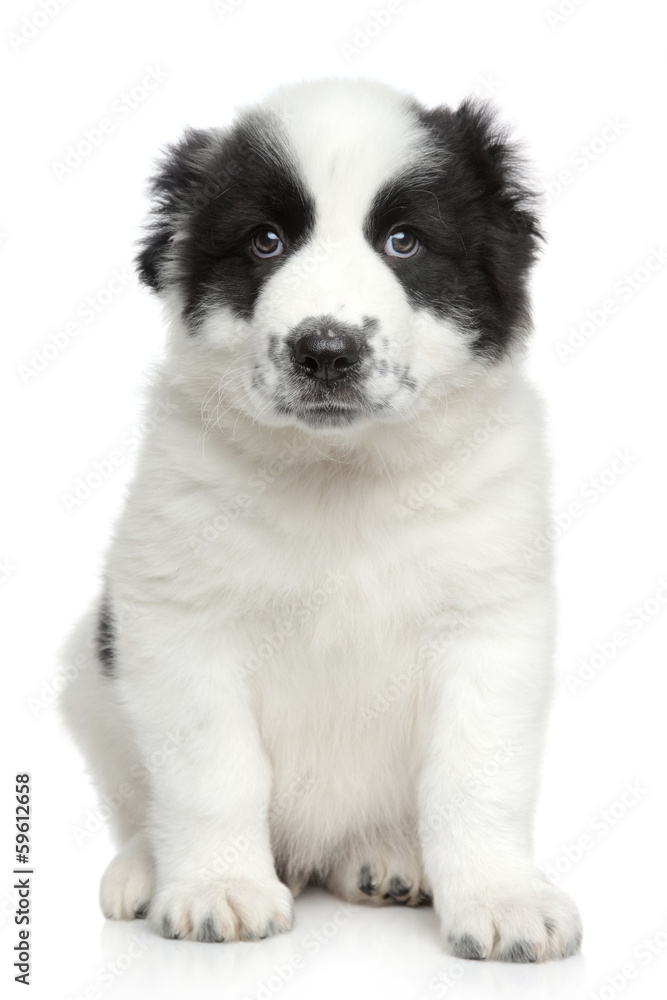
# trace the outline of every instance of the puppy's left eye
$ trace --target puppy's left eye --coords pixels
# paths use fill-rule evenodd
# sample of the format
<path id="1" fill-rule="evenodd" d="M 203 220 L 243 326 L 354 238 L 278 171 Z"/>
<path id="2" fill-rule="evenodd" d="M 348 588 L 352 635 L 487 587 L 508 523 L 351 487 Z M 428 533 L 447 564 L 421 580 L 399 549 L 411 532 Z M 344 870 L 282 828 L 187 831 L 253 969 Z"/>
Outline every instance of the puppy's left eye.
<path id="1" fill-rule="evenodd" d="M 270 229 L 264 229 L 256 231 L 251 239 L 250 247 L 255 256 L 263 259 L 277 257 L 283 252 L 284 244 L 279 235 L 274 231 Z"/>
<path id="2" fill-rule="evenodd" d="M 388 238 L 384 246 L 384 252 L 390 256 L 406 258 L 413 256 L 419 248 L 420 244 L 415 234 L 408 230 L 399 230 L 391 234 Z"/>

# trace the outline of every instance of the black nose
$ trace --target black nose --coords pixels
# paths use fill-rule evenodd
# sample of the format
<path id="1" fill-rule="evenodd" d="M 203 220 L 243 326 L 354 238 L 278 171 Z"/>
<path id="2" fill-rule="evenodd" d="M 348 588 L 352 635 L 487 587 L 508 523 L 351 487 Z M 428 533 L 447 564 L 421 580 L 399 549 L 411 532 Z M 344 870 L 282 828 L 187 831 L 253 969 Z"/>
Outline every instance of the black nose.
<path id="1" fill-rule="evenodd" d="M 334 325 L 313 330 L 300 337 L 294 345 L 294 359 L 297 364 L 303 367 L 310 376 L 325 381 L 340 379 L 360 360 L 359 340 L 351 333 Z"/>

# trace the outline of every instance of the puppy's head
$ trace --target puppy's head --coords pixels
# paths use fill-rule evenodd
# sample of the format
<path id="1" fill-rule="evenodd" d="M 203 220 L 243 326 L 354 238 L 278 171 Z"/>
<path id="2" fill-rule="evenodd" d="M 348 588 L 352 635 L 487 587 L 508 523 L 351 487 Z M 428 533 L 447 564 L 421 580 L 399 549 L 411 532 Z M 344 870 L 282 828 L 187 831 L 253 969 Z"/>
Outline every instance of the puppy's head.
<path id="1" fill-rule="evenodd" d="M 529 328 L 525 281 L 540 238 L 533 196 L 523 179 L 517 153 L 487 107 L 467 101 L 455 111 L 444 107 L 430 110 L 382 85 L 351 81 L 323 81 L 280 90 L 264 104 L 247 110 L 229 130 L 189 131 L 166 155 L 152 183 L 153 212 L 138 260 L 141 278 L 169 301 L 176 313 L 180 353 L 203 401 L 214 400 L 216 415 L 246 416 L 260 425 L 299 425 L 324 432 L 380 421 L 410 419 L 425 407 L 434 407 L 475 371 L 501 359 Z"/>

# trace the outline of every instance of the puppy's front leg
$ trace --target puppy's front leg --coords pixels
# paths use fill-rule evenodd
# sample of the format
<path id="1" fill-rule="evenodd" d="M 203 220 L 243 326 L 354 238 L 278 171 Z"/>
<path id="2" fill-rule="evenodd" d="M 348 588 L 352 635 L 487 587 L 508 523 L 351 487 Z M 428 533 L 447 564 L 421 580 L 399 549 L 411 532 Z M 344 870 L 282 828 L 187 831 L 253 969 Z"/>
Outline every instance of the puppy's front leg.
<path id="1" fill-rule="evenodd" d="M 149 815 L 146 836 L 155 861 L 156 889 L 148 911 L 153 930 L 166 937 L 213 941 L 261 938 L 291 927 L 293 897 L 277 877 L 271 852 L 267 817 L 271 780 L 270 767 L 243 682 L 233 670 L 244 653 L 242 635 L 235 638 L 233 626 L 220 628 L 211 612 L 185 611 L 175 605 L 146 608 L 118 637 L 116 676 L 112 678 L 134 731 L 149 783 Z"/>
<path id="2" fill-rule="evenodd" d="M 524 962 L 540 961 L 576 953 L 581 939 L 581 925 L 576 907 L 566 894 L 554 887 L 532 861 L 532 819 L 551 684 L 551 617 L 549 593 L 537 586 L 530 595 L 492 610 L 485 608 L 474 613 L 435 670 L 433 679 L 437 690 L 434 729 L 420 791 L 420 829 L 425 870 L 433 889 L 434 905 L 441 919 L 446 946 L 456 957 Z"/>

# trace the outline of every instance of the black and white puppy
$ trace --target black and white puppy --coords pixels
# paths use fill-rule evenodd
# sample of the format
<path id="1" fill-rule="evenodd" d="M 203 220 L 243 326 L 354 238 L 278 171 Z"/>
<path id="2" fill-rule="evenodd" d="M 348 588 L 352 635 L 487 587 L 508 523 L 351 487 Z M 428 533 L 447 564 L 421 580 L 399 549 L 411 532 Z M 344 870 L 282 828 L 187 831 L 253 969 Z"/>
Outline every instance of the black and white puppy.
<path id="1" fill-rule="evenodd" d="M 531 826 L 552 681 L 553 605 L 549 554 L 524 555 L 549 524 L 541 407 L 523 373 L 521 358 L 530 323 L 525 280 L 541 237 L 518 154 L 489 110 L 472 102 L 429 110 L 384 85 L 351 81 L 323 81 L 281 89 L 225 129 L 191 130 L 166 155 L 152 183 L 153 212 L 138 260 L 141 278 L 162 297 L 169 316 L 169 343 L 148 407 L 169 417 L 153 421 L 108 555 L 103 592 L 66 647 L 65 662 L 82 666 L 63 694 L 62 709 L 103 795 L 129 788 L 111 821 L 120 851 L 103 876 L 100 899 L 106 916 L 126 920 L 145 913 L 160 935 L 210 941 L 260 938 L 291 927 L 294 895 L 311 879 L 351 902 L 416 904 L 432 898 L 448 950 L 462 958 L 538 961 L 576 953 L 582 936 L 577 909 L 532 863 Z"/>

